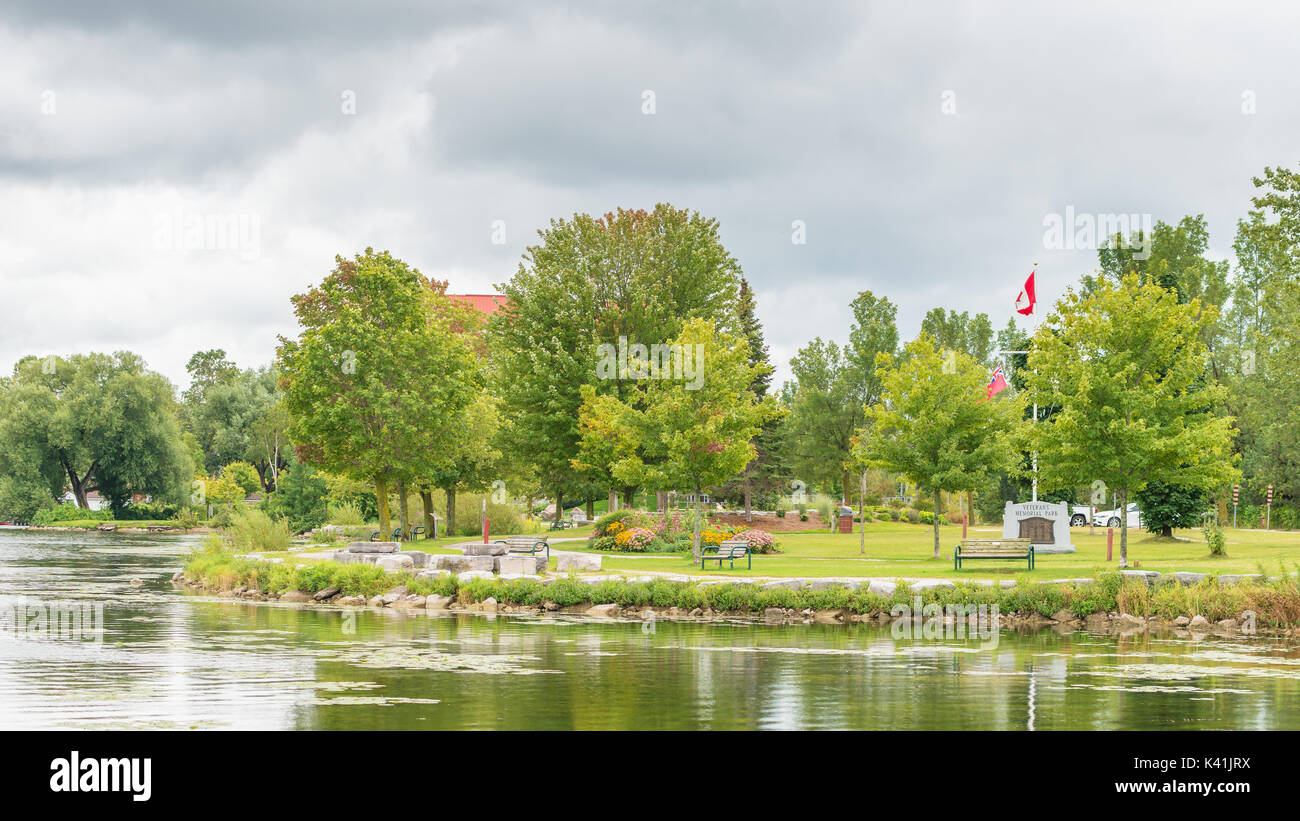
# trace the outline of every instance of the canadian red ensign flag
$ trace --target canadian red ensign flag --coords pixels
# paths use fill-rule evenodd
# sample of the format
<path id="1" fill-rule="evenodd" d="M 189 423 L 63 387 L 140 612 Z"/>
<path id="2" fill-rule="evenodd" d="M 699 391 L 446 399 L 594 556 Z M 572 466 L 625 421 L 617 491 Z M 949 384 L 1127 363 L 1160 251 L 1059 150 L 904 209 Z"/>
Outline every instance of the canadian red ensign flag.
<path id="1" fill-rule="evenodd" d="M 1035 287 L 1035 269 L 1028 277 L 1025 282 L 1022 290 L 1017 297 L 1015 304 L 1015 308 L 1017 312 L 1023 315 L 1029 315 L 1033 313 L 1034 305 L 1036 304 Z"/>

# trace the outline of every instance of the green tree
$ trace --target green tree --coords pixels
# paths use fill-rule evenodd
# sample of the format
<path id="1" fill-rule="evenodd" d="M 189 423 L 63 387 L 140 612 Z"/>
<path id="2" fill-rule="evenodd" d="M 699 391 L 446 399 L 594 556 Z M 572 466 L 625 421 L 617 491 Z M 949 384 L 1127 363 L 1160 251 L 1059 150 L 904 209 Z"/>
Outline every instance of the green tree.
<path id="1" fill-rule="evenodd" d="M 1205 410 L 1220 408 L 1226 391 L 1206 379 L 1208 352 L 1201 335 L 1206 324 L 1214 321 L 1215 311 L 1196 300 L 1180 304 L 1176 293 L 1154 283 L 1142 284 L 1136 274 L 1127 274 L 1119 284 L 1100 277 L 1089 296 L 1067 293 L 1034 338 L 1026 376 L 1025 400 L 1061 408 L 1055 415 L 1029 427 L 1027 438 L 1039 457 L 1040 472 L 1051 481 L 1068 486 L 1103 481 L 1122 510 L 1132 494 L 1153 481 L 1194 489 L 1209 489 L 1232 478 L 1231 419 Z M 1121 566 L 1127 565 L 1127 517 L 1121 517 Z"/>
<path id="2" fill-rule="evenodd" d="M 822 483 L 838 482 L 846 494 L 851 482 L 850 474 L 854 467 L 854 438 L 866 420 L 865 408 L 879 401 L 882 388 L 877 370 L 877 357 L 882 354 L 892 358 L 897 349 L 896 306 L 885 298 L 863 290 L 852 302 L 853 323 L 850 328 L 849 343 L 843 347 L 816 337 L 800 350 L 790 362 L 795 379 L 785 387 L 783 399 L 790 410 L 782 437 L 790 465 L 797 475 Z"/>
<path id="3" fill-rule="evenodd" d="M 285 472 L 279 486 L 265 501 L 268 515 L 286 519 L 292 532 L 299 533 L 313 529 L 323 524 L 328 519 L 328 488 L 325 478 L 309 465 L 298 463 Z"/>
<path id="4" fill-rule="evenodd" d="M 971 318 L 967 312 L 958 313 L 952 309 L 933 308 L 922 318 L 921 331 L 931 336 L 939 347 L 966 353 L 982 365 L 990 364 L 994 351 L 994 331 L 988 316 L 982 312 Z"/>
<path id="5" fill-rule="evenodd" d="M 878 374 L 883 390 L 882 398 L 868 410 L 868 425 L 855 443 L 859 459 L 866 464 L 904 476 L 934 498 L 934 558 L 940 558 L 939 531 L 940 493 L 977 490 L 991 475 L 1012 470 L 1016 455 L 1010 439 L 1022 419 L 1022 408 L 1017 398 L 1003 393 L 990 402 L 986 391 L 987 375 L 985 365 L 964 352 L 941 350 L 930 336 L 924 333 L 906 345 L 896 364 L 881 355 Z"/>
<path id="6" fill-rule="evenodd" d="M 580 213 L 569 220 L 554 220 L 540 235 L 542 243 L 528 248 L 514 277 L 500 288 L 509 301 L 492 319 L 489 328 L 497 396 L 501 398 L 502 438 L 507 450 L 527 459 L 541 484 L 555 493 L 557 518 L 562 514 L 564 496 L 569 493 L 591 496 L 592 480 L 571 465 L 580 437 L 578 414 L 584 385 L 624 398 L 630 389 L 626 380 L 597 378 L 600 344 L 663 344 L 675 337 L 689 318 L 703 318 L 728 331 L 738 330 L 737 304 L 740 266 L 721 244 L 718 222 L 662 203 L 650 211 L 621 209 L 598 218 Z"/>
<path id="7" fill-rule="evenodd" d="M 390 488 L 422 474 L 435 454 L 450 445 L 457 433 L 452 426 L 480 389 L 481 374 L 469 344 L 429 302 L 430 283 L 417 270 L 388 254 L 369 249 L 349 261 L 337 256 L 335 268 L 319 286 L 292 299 L 302 331 L 297 341 L 281 337 L 278 361 L 285 406 L 299 459 L 351 478 L 369 480 L 375 483 L 381 538 L 390 537 L 388 502 Z"/>
<path id="8" fill-rule="evenodd" d="M 698 319 L 689 321 L 672 344 L 685 357 L 692 357 L 700 379 L 650 378 L 632 380 L 635 393 L 626 401 L 587 390 L 588 400 L 579 414 L 584 436 L 584 454 L 604 447 L 610 452 L 611 472 L 617 480 L 629 485 L 644 485 L 659 490 L 679 489 L 693 491 L 698 499 L 704 488 L 722 483 L 741 471 L 755 456 L 753 441 L 764 421 L 777 411 L 772 399 L 759 400 L 750 389 L 760 366 L 750 365 L 748 345 L 745 339 L 715 329 L 711 322 Z M 698 526 L 692 549 L 699 556 Z"/>
<path id="9" fill-rule="evenodd" d="M 127 351 L 110 355 L 94 353 L 63 358 L 25 358 L 16 364 L 13 378 L 4 386 L 6 419 L 22 421 L 2 427 L 7 440 L 0 443 L 0 450 L 13 452 L 7 458 L 29 465 L 21 484 L 29 489 L 39 476 L 57 497 L 69 485 L 79 507 L 87 508 L 87 494 L 95 489 L 119 512 L 139 493 L 159 501 L 178 502 L 186 495 L 193 469 L 179 426 L 173 386 L 163 376 L 148 370 L 140 357 Z"/>

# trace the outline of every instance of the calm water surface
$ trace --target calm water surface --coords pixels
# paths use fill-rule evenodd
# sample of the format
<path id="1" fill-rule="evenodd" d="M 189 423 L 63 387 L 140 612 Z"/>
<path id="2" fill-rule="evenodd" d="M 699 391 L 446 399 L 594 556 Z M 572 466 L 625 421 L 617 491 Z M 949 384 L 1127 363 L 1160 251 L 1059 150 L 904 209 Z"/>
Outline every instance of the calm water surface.
<path id="1" fill-rule="evenodd" d="M 62 728 L 385 729 L 1300 729 L 1300 645 L 1272 638 L 1184 640 L 1168 636 L 1111 637 L 1080 632 L 1001 633 L 995 649 L 981 649 L 977 641 L 895 641 L 883 627 L 656 623 L 652 632 L 639 623 L 323 609 L 244 603 L 177 592 L 168 581 L 194 540 L 166 535 L 0 532 L 0 729 Z M 103 602 L 103 636 L 98 643 L 21 632 L 2 620 L 5 610 L 56 601 Z"/>

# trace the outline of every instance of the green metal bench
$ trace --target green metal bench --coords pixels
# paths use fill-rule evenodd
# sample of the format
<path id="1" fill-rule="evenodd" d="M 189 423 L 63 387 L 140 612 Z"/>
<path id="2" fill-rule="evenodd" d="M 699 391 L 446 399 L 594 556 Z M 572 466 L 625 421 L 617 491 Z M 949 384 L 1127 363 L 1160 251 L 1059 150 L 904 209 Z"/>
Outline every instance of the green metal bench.
<path id="1" fill-rule="evenodd" d="M 1034 553 L 1033 546 L 1028 539 L 967 539 L 957 544 L 954 554 L 954 570 L 960 570 L 962 562 L 974 559 L 1005 560 L 1027 560 L 1029 570 L 1034 570 Z"/>
<path id="2" fill-rule="evenodd" d="M 549 529 L 553 531 L 566 529 L 574 527 L 573 523 L 565 520 L 560 520 L 558 521 L 553 521 L 550 525 Z"/>
<path id="3" fill-rule="evenodd" d="M 545 552 L 548 562 L 550 558 L 548 541 L 546 535 L 536 536 L 509 536 L 503 539 L 494 540 L 494 544 L 505 544 L 509 553 L 536 555 Z"/>
<path id="4" fill-rule="evenodd" d="M 717 547 L 705 547 L 701 554 L 701 568 L 704 569 L 706 561 L 716 560 L 720 570 L 725 559 L 730 562 L 730 569 L 734 569 L 734 563 L 737 558 L 745 557 L 747 561 L 747 568 L 752 570 L 752 555 L 748 543 L 742 540 L 730 540 L 721 542 Z"/>

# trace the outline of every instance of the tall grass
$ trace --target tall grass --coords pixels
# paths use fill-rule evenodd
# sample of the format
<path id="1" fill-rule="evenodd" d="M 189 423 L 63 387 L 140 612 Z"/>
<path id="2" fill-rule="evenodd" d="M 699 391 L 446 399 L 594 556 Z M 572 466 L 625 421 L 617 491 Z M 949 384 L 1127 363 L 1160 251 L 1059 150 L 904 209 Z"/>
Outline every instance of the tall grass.
<path id="1" fill-rule="evenodd" d="M 359 506 L 350 502 L 330 503 L 328 510 L 328 524 L 343 526 L 360 526 L 365 524 L 364 517 Z"/>
<path id="2" fill-rule="evenodd" d="M 236 550 L 244 552 L 253 551 L 280 551 L 287 550 L 290 544 L 290 533 L 287 521 L 273 519 L 257 508 L 246 506 L 238 506 L 232 513 L 230 525 L 224 531 Z"/>

